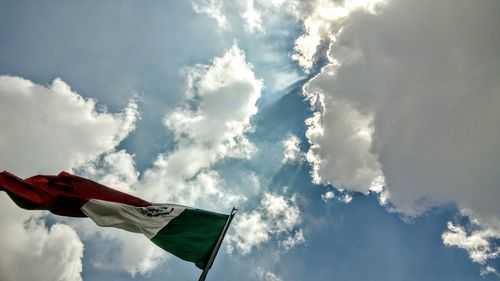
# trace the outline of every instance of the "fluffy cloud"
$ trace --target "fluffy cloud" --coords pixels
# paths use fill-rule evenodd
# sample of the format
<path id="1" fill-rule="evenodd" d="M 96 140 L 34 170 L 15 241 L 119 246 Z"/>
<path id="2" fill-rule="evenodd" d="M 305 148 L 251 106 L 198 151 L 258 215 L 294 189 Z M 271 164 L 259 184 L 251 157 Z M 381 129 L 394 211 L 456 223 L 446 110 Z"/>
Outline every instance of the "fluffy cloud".
<path id="1" fill-rule="evenodd" d="M 325 192 L 325 193 L 321 195 L 321 199 L 325 202 L 328 202 L 335 198 L 335 193 L 332 191 L 329 191 Z"/>
<path id="2" fill-rule="evenodd" d="M 223 29 L 227 27 L 227 20 L 225 16 L 222 11 L 223 1 L 221 0 L 193 0 L 191 1 L 193 9 L 196 13 L 205 14 L 209 17 L 215 19 L 219 27 Z"/>
<path id="3" fill-rule="evenodd" d="M 110 151 L 101 155 L 94 161 L 88 162 L 83 165 L 78 166 L 76 170 L 78 174 L 88 178 L 90 178 L 103 184 L 124 192 L 131 194 L 137 193 L 138 192 L 131 187 L 138 183 L 140 174 L 135 167 L 135 162 L 133 156 L 128 153 L 124 150 L 119 151 Z"/>
<path id="4" fill-rule="evenodd" d="M 89 261 L 92 266 L 99 269 L 116 272 L 127 272 L 134 276 L 137 274 L 145 274 L 149 273 L 167 260 L 168 256 L 165 251 L 155 245 L 148 239 L 145 236 L 110 227 L 104 228 L 96 226 L 94 222 L 86 219 L 71 219 L 65 221 L 76 230 L 85 243 L 91 243 L 98 246 L 98 252 L 87 252 Z"/>
<path id="5" fill-rule="evenodd" d="M 296 230 L 294 234 L 289 236 L 285 239 L 281 241 L 280 242 L 280 246 L 286 249 L 287 250 L 291 249 L 298 245 L 305 243 L 306 240 L 303 233 L 302 229 Z"/>
<path id="6" fill-rule="evenodd" d="M 448 222 L 447 231 L 441 236 L 445 245 L 461 248 L 467 251 L 472 261 L 482 264 L 485 264 L 488 260 L 496 258 L 500 255 L 500 247 L 494 246 L 491 242 L 496 239 L 500 239 L 500 231 L 492 228 L 485 228 L 478 225 L 474 225 L 477 229 L 467 232 L 464 227 Z"/>
<path id="7" fill-rule="evenodd" d="M 0 118 L 4 121 L 0 135 L 0 165 L 5 169 L 21 176 L 28 176 L 40 173 L 52 174 L 64 170 L 70 170 L 88 161 L 94 160 L 98 155 L 111 150 L 133 129 L 137 115 L 136 105 L 132 103 L 121 113 L 114 114 L 101 110 L 97 110 L 95 101 L 85 99 L 71 90 L 69 86 L 60 79 L 55 79 L 49 87 L 41 86 L 20 77 L 0 76 Z M 4 253 L 0 259 L 0 280 L 81 280 L 83 245 L 75 231 L 67 225 L 57 223 L 48 228 L 44 225 L 43 212 L 25 211 L 14 205 L 6 195 L 2 194 L 0 198 L 1 204 L 0 221 L 3 231 L 0 241 L 0 247 Z"/>
<path id="8" fill-rule="evenodd" d="M 28 176 L 38 173 L 57 173 L 61 170 L 69 170 L 74 167 L 96 158 L 99 154 L 111 150 L 133 130 L 137 116 L 137 106 L 133 102 L 121 113 L 111 113 L 97 110 L 95 101 L 91 99 L 85 99 L 72 90 L 62 79 L 55 79 L 49 87 L 35 84 L 28 80 L 19 77 L 5 76 L 0 76 L 0 119 L 4 120 L 0 134 L 0 166 L 21 176 Z"/>
<path id="9" fill-rule="evenodd" d="M 328 41 L 333 36 L 326 54 L 329 63 L 303 88 L 317 114 L 308 123 L 308 136 L 311 146 L 309 159 L 314 168 L 313 175 L 317 182 L 338 184 L 351 190 L 368 191 L 370 179 L 383 178 L 386 186 L 384 197 L 391 209 L 409 216 L 416 216 L 438 204 L 453 203 L 477 216 L 481 224 L 487 223 L 498 229 L 499 222 L 500 174 L 497 169 L 500 165 L 500 101 L 498 75 L 500 71 L 500 37 L 495 27 L 500 25 L 499 17 L 495 13 L 500 7 L 498 1 L 485 1 L 478 3 L 447 1 L 416 1 L 399 0 L 391 2 L 377 15 L 360 11 L 353 13 L 338 26 L 334 26 L 335 21 L 319 37 Z M 468 250 L 475 261 L 481 262 L 481 251 L 471 250 L 469 243 L 481 242 L 483 231 L 466 235 L 458 225 L 451 225 L 444 237 L 445 243 Z"/>
<path id="10" fill-rule="evenodd" d="M 254 0 L 245 0 L 240 2 L 242 2 L 243 9 L 242 18 L 245 20 L 247 29 L 251 32 L 257 31 L 261 31 L 263 30 L 261 14 L 255 9 Z"/>
<path id="11" fill-rule="evenodd" d="M 485 266 L 481 271 L 481 276 L 490 275 L 488 274 L 493 274 L 497 276 L 498 277 L 500 277 L 500 273 L 498 273 L 498 271 L 494 268 L 490 266 Z"/>
<path id="12" fill-rule="evenodd" d="M 284 0 L 247 0 L 229 1 L 225 2 L 220 0 L 191 0 L 192 6 L 194 11 L 200 14 L 204 14 L 211 18 L 215 19 L 221 29 L 227 29 L 231 27 L 228 24 L 228 15 L 235 13 L 242 15 L 236 19 L 241 19 L 244 27 L 244 30 L 249 33 L 265 33 L 265 26 L 264 22 L 271 19 L 278 14 L 277 11 L 278 8 L 282 14 L 285 10 L 288 13 L 296 14 L 298 10 L 299 0 L 288 1 L 287 5 L 283 5 Z M 233 18 L 231 23 L 236 24 L 235 20 Z"/>
<path id="13" fill-rule="evenodd" d="M 306 92 L 322 102 L 321 107 L 316 106 L 321 117 L 309 127 L 321 126 L 324 135 L 336 135 L 337 139 L 352 143 L 357 151 L 367 151 L 375 155 L 381 166 L 390 195 L 390 200 L 398 210 L 410 214 L 418 214 L 436 202 L 453 202 L 484 216 L 494 216 L 500 212 L 495 198 L 500 196 L 498 186 L 500 178 L 496 168 L 500 166 L 500 153 L 497 147 L 500 142 L 500 130 L 496 125 L 500 119 L 500 88 L 496 74 L 500 71 L 498 48 L 500 41 L 493 28 L 498 22 L 498 17 L 486 11 L 494 10 L 496 3 L 485 2 L 480 5 L 451 3 L 436 6 L 428 1 L 411 2 L 407 1 L 394 1 L 378 16 L 360 13 L 351 18 L 337 40 L 329 49 L 329 56 L 336 59 L 306 86 Z M 344 117 L 346 125 L 356 128 L 364 116 L 371 116 L 372 145 L 361 145 L 355 137 L 356 130 L 345 130 L 335 123 Z M 322 160 L 331 157 L 331 151 L 321 139 L 310 138 L 312 145 L 325 150 L 318 153 Z M 455 13 L 448 13 L 448 6 L 454 6 Z M 359 113 L 354 115 L 350 110 L 342 112 L 347 107 Z M 328 118 L 329 114 L 339 114 L 338 118 Z M 363 164 L 348 170 L 363 169 Z M 339 102 L 346 105 L 338 109 Z"/>
<path id="14" fill-rule="evenodd" d="M 336 187 L 366 193 L 372 190 L 379 190 L 383 176 L 376 156 L 370 150 L 372 129 L 370 116 L 364 116 L 357 111 L 347 102 L 330 100 L 329 96 L 325 95 L 322 98 L 322 104 L 318 111 L 309 119 L 305 121 L 308 126 L 306 134 L 311 146 L 305 157 L 312 166 L 311 174 L 314 183 L 321 184 L 330 184 Z M 310 87 L 306 86 L 306 91 L 312 91 Z"/>
<path id="15" fill-rule="evenodd" d="M 296 136 L 291 134 L 288 138 L 283 141 L 284 149 L 285 147 L 283 162 L 286 163 L 300 161 L 302 160 L 304 156 L 301 150 L 300 149 L 300 139 Z"/>
<path id="16" fill-rule="evenodd" d="M 258 248 L 262 244 L 270 240 L 272 236 L 280 237 L 284 237 L 280 244 L 284 249 L 289 249 L 297 245 L 306 242 L 301 229 L 296 230 L 293 234 L 294 230 L 301 221 L 300 211 L 297 204 L 295 195 L 290 198 L 271 193 L 264 193 L 263 199 L 258 207 L 251 212 L 242 214 L 236 217 L 233 227 L 236 233 L 230 235 L 228 238 L 230 244 L 229 249 L 231 251 L 235 248 L 244 254 L 250 253 L 253 248 Z"/>
<path id="17" fill-rule="evenodd" d="M 322 44 L 326 44 L 331 41 L 335 41 L 338 32 L 343 25 L 343 23 L 351 13 L 358 11 L 366 11 L 372 13 L 377 12 L 383 5 L 387 1 L 383 0 L 347 0 L 343 1 L 315 0 L 311 1 L 302 1 L 295 10 L 296 17 L 302 21 L 304 26 L 304 33 L 295 41 L 294 54 L 292 58 L 297 61 L 302 68 L 307 72 L 309 72 L 321 54 L 317 55 Z"/>
<path id="18" fill-rule="evenodd" d="M 2 228 L 2 234 L 0 238 L 0 247 L 3 253 L 0 257 L 0 279 L 7 281 L 27 280 L 56 281 L 81 281 L 83 245 L 75 231 L 67 225 L 59 224 L 53 225 L 49 228 L 45 227 L 40 213 L 34 214 L 19 208 L 4 194 L 0 194 L 0 224 Z"/>
<path id="19" fill-rule="evenodd" d="M 257 275 L 258 280 L 267 281 L 281 281 L 284 280 L 272 272 L 266 271 L 262 268 L 257 268 L 255 275 Z"/>
<path id="20" fill-rule="evenodd" d="M 146 171 L 138 189 L 144 197 L 169 202 L 177 202 L 189 205 L 214 208 L 221 208 L 242 199 L 241 196 L 234 196 L 222 191 L 223 185 L 217 172 L 210 170 L 211 165 L 226 157 L 241 158 L 248 158 L 254 153 L 255 147 L 245 138 L 244 134 L 251 129 L 250 124 L 250 119 L 257 111 L 256 103 L 261 94 L 262 81 L 256 78 L 251 65 L 246 62 L 245 54 L 235 45 L 221 57 L 214 58 L 212 65 L 198 65 L 187 72 L 187 85 L 185 95 L 185 103 L 166 116 L 165 121 L 166 127 L 173 132 L 177 147 L 172 152 L 159 155 L 152 168 Z"/>
<path id="21" fill-rule="evenodd" d="M 235 45 L 223 55 L 225 56 L 214 58 L 212 65 L 198 65 L 187 73 L 186 105 L 175 110 L 167 115 L 165 123 L 174 134 L 177 142 L 198 142 L 206 145 L 215 146 L 219 154 L 238 154 L 242 144 L 236 139 L 249 129 L 250 118 L 258 111 L 256 103 L 259 98 L 263 83 L 255 77 L 252 66 L 246 62 L 245 54 Z"/>

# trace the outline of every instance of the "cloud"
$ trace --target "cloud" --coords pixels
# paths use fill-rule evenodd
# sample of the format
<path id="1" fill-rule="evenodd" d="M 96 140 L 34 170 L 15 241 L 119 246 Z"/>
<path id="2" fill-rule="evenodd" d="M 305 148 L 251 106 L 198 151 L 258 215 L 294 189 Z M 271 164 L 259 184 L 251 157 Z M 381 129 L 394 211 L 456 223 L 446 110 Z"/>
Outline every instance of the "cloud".
<path id="1" fill-rule="evenodd" d="M 19 77 L 0 76 L 0 118 L 4 120 L 0 134 L 0 167 L 21 176 L 29 176 L 40 173 L 52 174 L 64 170 L 70 170 L 88 161 L 94 160 L 98 155 L 111 150 L 133 130 L 137 116 L 137 109 L 134 101 L 121 113 L 109 113 L 104 110 L 98 110 L 94 100 L 85 99 L 70 89 L 68 85 L 59 78 L 54 80 L 50 86 L 46 87 Z M 0 260 L 0 280 L 81 280 L 83 245 L 76 232 L 65 224 L 55 224 L 46 228 L 43 212 L 25 211 L 14 205 L 3 193 L 0 198 L 1 204 L 0 221 L 3 231 L 0 244 L 3 254 Z"/>
<path id="2" fill-rule="evenodd" d="M 335 193 L 332 191 L 327 191 L 327 192 L 321 195 L 321 199 L 325 202 L 328 202 L 335 198 Z"/>
<path id="3" fill-rule="evenodd" d="M 465 229 L 459 225 L 453 224 L 452 222 L 448 222 L 447 231 L 443 233 L 442 237 L 444 245 L 461 248 L 467 251 L 472 261 L 479 263 L 484 265 L 488 260 L 496 258 L 500 255 L 500 248 L 492 244 L 492 240 L 496 239 L 500 239 L 500 231 L 490 228 L 483 228 L 479 226 L 480 228 L 467 233 Z M 476 229 L 479 225 L 475 225 Z"/>
<path id="4" fill-rule="evenodd" d="M 234 139 L 248 130 L 250 118 L 257 112 L 256 102 L 260 97 L 262 86 L 262 81 L 256 78 L 251 65 L 247 63 L 243 51 L 239 49 L 237 45 L 233 45 L 223 56 L 214 58 L 212 65 L 199 65 L 187 71 L 186 105 L 178 108 L 166 116 L 165 125 L 173 132 L 178 142 L 201 142 L 207 145 L 217 144 L 221 153 L 231 154 L 239 151 L 231 152 L 240 148 Z"/>
<path id="5" fill-rule="evenodd" d="M 219 0 L 192 0 L 191 2 L 193 9 L 196 13 L 205 14 L 216 21 L 219 27 L 223 29 L 227 28 L 227 19 L 223 13 L 222 9 L 223 5 L 223 1 Z"/>
<path id="6" fill-rule="evenodd" d="M 364 116 L 353 108 L 348 102 L 332 100 L 329 96 L 323 94 L 321 107 L 312 117 L 306 120 L 307 129 L 306 136 L 311 145 L 306 155 L 306 159 L 312 166 L 311 175 L 314 183 L 332 185 L 338 188 L 347 189 L 360 192 L 367 193 L 371 190 L 378 190 L 383 177 L 381 169 L 376 156 L 370 151 L 372 130 L 371 123 L 371 116 Z M 309 86 L 305 86 L 306 91 L 311 91 Z"/>
<path id="7" fill-rule="evenodd" d="M 311 1 L 302 1 L 295 10 L 296 17 L 303 22 L 304 30 L 303 34 L 296 39 L 292 59 L 296 60 L 301 67 L 307 72 L 309 72 L 318 59 L 318 52 L 322 44 L 327 43 L 330 41 L 335 41 L 337 34 L 350 14 L 357 11 L 366 11 L 371 13 L 375 13 L 385 4 L 386 0 L 351 0 L 339 1 L 317 0 Z"/>
<path id="8" fill-rule="evenodd" d="M 133 155 L 131 155 L 124 150 L 116 151 L 113 150 L 101 155 L 94 161 L 86 163 L 77 167 L 76 172 L 85 177 L 90 178 L 104 185 L 109 186 L 126 193 L 132 194 L 138 192 L 131 187 L 138 183 L 140 174 L 136 169 Z"/>
<path id="9" fill-rule="evenodd" d="M 266 23 L 271 20 L 275 20 L 274 17 L 281 13 L 295 14 L 298 6 L 298 0 L 288 1 L 287 5 L 282 5 L 286 2 L 283 0 L 240 0 L 236 1 L 206 0 L 191 0 L 192 6 L 194 11 L 200 14 L 204 14 L 216 20 L 220 28 L 224 30 L 234 28 L 235 25 L 243 25 L 243 30 L 250 34 L 259 33 L 265 33 Z M 233 14 L 240 15 L 235 17 L 231 16 Z M 278 14 L 278 9 L 280 9 Z"/>
<path id="10" fill-rule="evenodd" d="M 280 242 L 280 246 L 286 249 L 287 250 L 291 249 L 297 246 L 306 242 L 302 229 L 298 229 L 294 234 L 289 236 L 285 239 L 281 241 Z"/>
<path id="11" fill-rule="evenodd" d="M 235 233 L 228 236 L 229 246 L 229 251 L 237 249 L 243 254 L 249 254 L 253 249 L 270 240 L 272 236 L 279 237 L 283 237 L 279 244 L 286 249 L 289 249 L 305 242 L 305 240 L 301 229 L 296 230 L 293 234 L 294 230 L 301 221 L 300 211 L 297 205 L 295 194 L 290 198 L 272 193 L 264 193 L 263 197 L 258 207 L 251 212 L 242 214 L 236 217 L 233 226 Z"/>
<path id="12" fill-rule="evenodd" d="M 484 267 L 481 271 L 481 276 L 485 276 L 491 274 L 493 274 L 497 276 L 498 277 L 500 277 L 500 273 L 498 273 L 498 271 L 494 268 L 490 266 L 488 266 Z"/>
<path id="13" fill-rule="evenodd" d="M 334 26 L 335 21 L 323 32 L 318 33 L 322 40 L 330 40 L 326 55 L 328 63 L 303 89 L 316 113 L 308 122 L 308 139 L 311 145 L 307 158 L 313 166 L 313 176 L 316 182 L 338 185 L 354 191 L 369 191 L 370 181 L 379 178 L 378 190 L 383 192 L 384 202 L 389 209 L 411 217 L 417 216 L 437 205 L 453 203 L 477 218 L 483 230 L 493 225 L 496 230 L 500 224 L 498 199 L 500 195 L 498 166 L 500 168 L 500 101 L 498 77 L 500 70 L 500 37 L 494 27 L 500 24 L 498 15 L 499 3 L 494 1 L 476 3 L 449 1 L 416 1 L 399 0 L 390 2 L 377 14 L 360 11 L 353 13 L 338 26 Z M 467 249 L 475 262 L 484 261 L 484 252 L 473 250 L 468 243 L 483 243 L 484 232 L 465 233 L 461 226 L 452 224 L 444 235 L 444 243 Z"/>
<path id="14" fill-rule="evenodd" d="M 262 20 L 261 15 L 255 8 L 254 4 L 255 0 L 243 0 L 245 1 L 240 1 L 243 7 L 242 12 L 243 10 L 242 17 L 246 23 L 246 27 L 249 32 L 259 31 L 263 31 Z"/>
<path id="15" fill-rule="evenodd" d="M 50 86 L 46 87 L 19 77 L 7 76 L 0 76 L 0 119 L 4 120 L 0 134 L 0 165 L 5 169 L 22 176 L 30 176 L 39 173 L 56 173 L 62 170 L 69 170 L 74 167 L 96 158 L 99 154 L 111 150 L 133 130 L 138 115 L 136 103 L 132 102 L 120 113 L 109 113 L 104 110 L 97 110 L 96 101 L 89 99 L 85 99 L 72 90 L 65 82 L 58 78 L 54 80 Z"/>
<path id="16" fill-rule="evenodd" d="M 257 280 L 266 281 L 282 281 L 284 280 L 272 272 L 266 271 L 262 268 L 258 267 L 256 271 L 256 275 L 257 275 L 259 279 Z"/>
<path id="17" fill-rule="evenodd" d="M 288 138 L 283 141 L 284 149 L 285 147 L 284 154 L 283 163 L 288 163 L 300 161 L 304 158 L 304 154 L 303 153 L 300 149 L 300 139 L 296 136 L 291 134 Z"/>
<path id="18" fill-rule="evenodd" d="M 250 130 L 250 118 L 259 111 L 255 105 L 261 94 L 262 81 L 256 78 L 251 65 L 247 63 L 244 53 L 235 44 L 221 57 L 215 57 L 211 65 L 198 65 L 188 70 L 184 104 L 166 115 L 165 122 L 168 129 L 173 133 L 176 145 L 173 151 L 159 155 L 152 168 L 146 171 L 138 189 L 144 197 L 169 202 L 177 202 L 188 205 L 193 205 L 216 208 L 227 206 L 243 198 L 221 191 L 223 185 L 217 172 L 210 169 L 213 164 L 226 157 L 247 159 L 256 151 L 254 145 L 247 140 L 244 134 Z"/>
<path id="19" fill-rule="evenodd" d="M 52 281 L 81 281 L 83 249 L 83 244 L 74 230 L 65 224 L 54 224 L 48 229 L 44 224 L 41 212 L 33 213 L 19 208 L 4 194 L 0 194 L 0 224 L 2 228 L 2 234 L 0 238 L 0 247 L 2 251 L 0 258 L 0 279 L 6 281 L 29 280 Z"/>
<path id="20" fill-rule="evenodd" d="M 167 260 L 169 257 L 165 251 L 155 245 L 148 239 L 145 236 L 110 227 L 104 228 L 96 226 L 94 222 L 85 219 L 66 219 L 64 221 L 74 228 L 86 244 L 92 248 L 97 247 L 98 251 L 87 252 L 88 258 L 88 262 L 94 267 L 98 269 L 114 272 L 127 272 L 134 276 L 138 274 L 144 275 L 149 273 Z"/>
<path id="21" fill-rule="evenodd" d="M 487 12 L 496 8 L 491 2 L 478 5 L 464 3 L 434 6 L 434 2 L 421 1 L 415 4 L 405 1 L 395 1 L 379 16 L 360 13 L 351 18 L 335 43 L 330 46 L 329 54 L 336 59 L 306 86 L 306 92 L 322 102 L 321 107 L 315 106 L 320 115 L 314 125 L 323 127 L 325 135 L 336 135 L 337 139 L 353 144 L 354 150 L 372 153 L 379 162 L 390 194 L 390 200 L 399 211 L 409 214 L 418 214 L 436 203 L 456 202 L 462 207 L 484 216 L 494 216 L 500 212 L 494 198 L 500 197 L 498 186 L 500 177 L 496 170 L 499 166 L 500 152 L 496 148 L 500 142 L 500 130 L 496 125 L 500 118 L 500 96 L 496 94 L 500 89 L 496 76 L 500 68 L 497 63 L 499 39 L 492 27 L 499 21 L 497 16 Z M 345 125 L 356 129 L 356 124 L 362 124 L 363 116 L 371 116 L 369 126 L 373 130 L 371 146 L 361 146 L 353 134 L 356 130 L 343 131 L 342 126 L 334 126 L 340 117 L 345 119 Z M 332 157 L 331 150 L 319 139 L 309 138 L 313 146 L 312 151 L 324 149 L 319 155 L 325 159 Z M 457 13 L 448 13 L 447 6 L 453 6 Z M 329 114 L 339 114 L 338 118 L 328 118 Z M 363 169 L 362 164 L 348 170 Z M 427 205 L 421 204 L 426 197 Z M 338 109 L 339 102 L 345 105 Z M 464 13 L 468 20 L 464 22 Z"/>

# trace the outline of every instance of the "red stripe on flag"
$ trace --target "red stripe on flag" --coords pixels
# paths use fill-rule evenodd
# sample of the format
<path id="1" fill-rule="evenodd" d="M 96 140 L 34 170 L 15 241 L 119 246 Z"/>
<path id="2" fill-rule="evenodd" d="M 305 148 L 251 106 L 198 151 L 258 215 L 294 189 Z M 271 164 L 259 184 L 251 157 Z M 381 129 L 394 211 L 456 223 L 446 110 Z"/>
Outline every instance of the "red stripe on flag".
<path id="1" fill-rule="evenodd" d="M 90 180 L 76 176 L 63 172 L 56 176 L 45 176 L 41 175 L 32 177 L 25 180 L 7 172 L 2 172 L 0 175 L 0 190 L 4 190 L 20 208 L 32 210 L 48 210 L 57 215 L 77 217 L 86 217 L 80 209 L 89 199 L 97 199 L 114 202 L 122 203 L 139 207 L 152 205 L 151 203 L 128 194 L 113 189 Z"/>

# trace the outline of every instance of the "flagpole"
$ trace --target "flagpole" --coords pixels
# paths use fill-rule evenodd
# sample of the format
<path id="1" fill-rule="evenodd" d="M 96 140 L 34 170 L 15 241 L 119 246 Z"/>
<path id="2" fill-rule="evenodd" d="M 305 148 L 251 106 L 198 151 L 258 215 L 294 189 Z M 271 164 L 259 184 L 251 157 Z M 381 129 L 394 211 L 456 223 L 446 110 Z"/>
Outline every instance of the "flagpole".
<path id="1" fill-rule="evenodd" d="M 233 207 L 229 216 L 218 239 L 216 244 L 207 263 L 198 281 L 205 281 L 207 275 L 213 263 L 227 231 L 232 220 L 236 213 L 239 210 Z"/>

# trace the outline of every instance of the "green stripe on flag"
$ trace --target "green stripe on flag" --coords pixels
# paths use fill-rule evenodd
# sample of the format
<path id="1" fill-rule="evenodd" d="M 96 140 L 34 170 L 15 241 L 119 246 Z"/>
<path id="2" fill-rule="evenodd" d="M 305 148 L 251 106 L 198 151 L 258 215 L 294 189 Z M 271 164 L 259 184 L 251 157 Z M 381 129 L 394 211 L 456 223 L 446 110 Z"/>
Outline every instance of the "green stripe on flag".
<path id="1" fill-rule="evenodd" d="M 215 213 L 197 209 L 186 209 L 180 215 L 173 219 L 150 240 L 163 249 L 184 260 L 192 262 L 200 269 L 204 268 L 229 216 L 223 214 Z"/>

